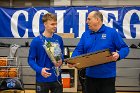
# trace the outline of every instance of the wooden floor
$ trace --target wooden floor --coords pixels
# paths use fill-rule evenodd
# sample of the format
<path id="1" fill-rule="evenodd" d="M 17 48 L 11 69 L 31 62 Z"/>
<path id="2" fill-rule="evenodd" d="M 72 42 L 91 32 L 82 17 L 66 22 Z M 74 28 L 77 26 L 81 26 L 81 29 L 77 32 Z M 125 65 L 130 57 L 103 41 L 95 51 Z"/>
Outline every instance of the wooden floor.
<path id="1" fill-rule="evenodd" d="M 12 91 L 3 91 L 1 92 L 0 90 L 0 93 L 35 93 L 35 91 L 33 90 L 25 90 L 25 92 L 21 91 L 14 91 L 16 92 Z M 118 93 L 140 93 L 140 92 L 115 92 Z M 79 91 L 79 92 L 76 93 L 83 93 Z M 70 93 L 72 92 L 68 92 L 66 93 Z"/>

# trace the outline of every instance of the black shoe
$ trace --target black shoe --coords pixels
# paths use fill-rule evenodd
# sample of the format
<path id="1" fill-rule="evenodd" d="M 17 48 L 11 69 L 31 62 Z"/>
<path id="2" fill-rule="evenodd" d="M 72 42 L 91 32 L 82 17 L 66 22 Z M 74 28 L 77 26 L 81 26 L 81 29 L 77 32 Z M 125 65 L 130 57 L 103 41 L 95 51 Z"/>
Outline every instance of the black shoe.
<path id="1" fill-rule="evenodd" d="M 138 47 L 140 47 L 140 43 L 139 42 Z"/>
<path id="2" fill-rule="evenodd" d="M 131 44 L 130 48 L 136 48 L 138 47 L 134 44 Z"/>

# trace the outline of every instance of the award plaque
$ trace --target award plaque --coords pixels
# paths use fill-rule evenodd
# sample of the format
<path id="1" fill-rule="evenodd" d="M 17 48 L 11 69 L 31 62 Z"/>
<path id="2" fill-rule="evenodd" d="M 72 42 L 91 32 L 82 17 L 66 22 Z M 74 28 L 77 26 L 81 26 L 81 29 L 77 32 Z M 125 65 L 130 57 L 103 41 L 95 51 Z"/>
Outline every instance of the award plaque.
<path id="1" fill-rule="evenodd" d="M 64 59 L 65 62 L 71 64 L 78 64 L 75 66 L 78 70 L 79 69 L 83 68 L 97 65 L 107 63 L 113 61 L 110 59 L 106 57 L 112 56 L 111 55 L 111 53 L 109 49 L 103 49 L 105 50 L 96 51 L 98 52 L 89 53 L 74 57 L 70 58 Z"/>

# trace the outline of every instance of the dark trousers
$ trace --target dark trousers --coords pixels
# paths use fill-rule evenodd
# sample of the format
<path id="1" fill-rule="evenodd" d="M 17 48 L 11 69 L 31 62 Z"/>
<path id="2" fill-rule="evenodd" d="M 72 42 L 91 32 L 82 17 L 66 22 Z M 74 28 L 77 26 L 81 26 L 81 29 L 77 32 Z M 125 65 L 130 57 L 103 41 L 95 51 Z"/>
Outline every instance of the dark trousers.
<path id="1" fill-rule="evenodd" d="M 85 82 L 86 86 L 85 84 L 86 93 L 116 93 L 115 90 L 115 77 L 109 78 L 91 78 L 86 76 L 86 81 Z"/>
<path id="2" fill-rule="evenodd" d="M 85 78 L 86 80 L 85 73 L 85 69 L 82 69 L 78 70 L 79 81 L 80 81 L 82 88 L 82 93 L 86 93 L 85 90 Z"/>
<path id="3" fill-rule="evenodd" d="M 60 83 L 56 81 L 57 82 L 47 82 L 43 83 L 45 82 L 41 83 L 37 82 L 36 85 L 36 93 L 49 93 L 49 91 L 52 93 L 63 93 L 63 88 L 61 83 L 60 85 Z"/>

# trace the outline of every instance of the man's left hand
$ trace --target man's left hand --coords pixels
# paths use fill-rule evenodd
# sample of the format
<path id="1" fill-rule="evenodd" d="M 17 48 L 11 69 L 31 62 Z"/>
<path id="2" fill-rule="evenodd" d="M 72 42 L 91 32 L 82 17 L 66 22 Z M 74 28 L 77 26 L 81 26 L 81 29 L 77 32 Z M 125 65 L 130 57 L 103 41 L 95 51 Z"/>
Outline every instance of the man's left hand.
<path id="1" fill-rule="evenodd" d="M 116 52 L 112 52 L 112 59 L 113 61 L 117 61 L 119 57 L 119 54 Z"/>
<path id="2" fill-rule="evenodd" d="M 112 55 L 108 57 L 107 58 L 106 56 L 107 60 L 113 61 L 117 61 L 119 57 L 119 54 L 116 52 L 112 52 Z"/>
<path id="3" fill-rule="evenodd" d="M 62 60 L 60 60 L 56 62 L 55 65 L 56 67 L 60 67 L 62 64 Z"/>

